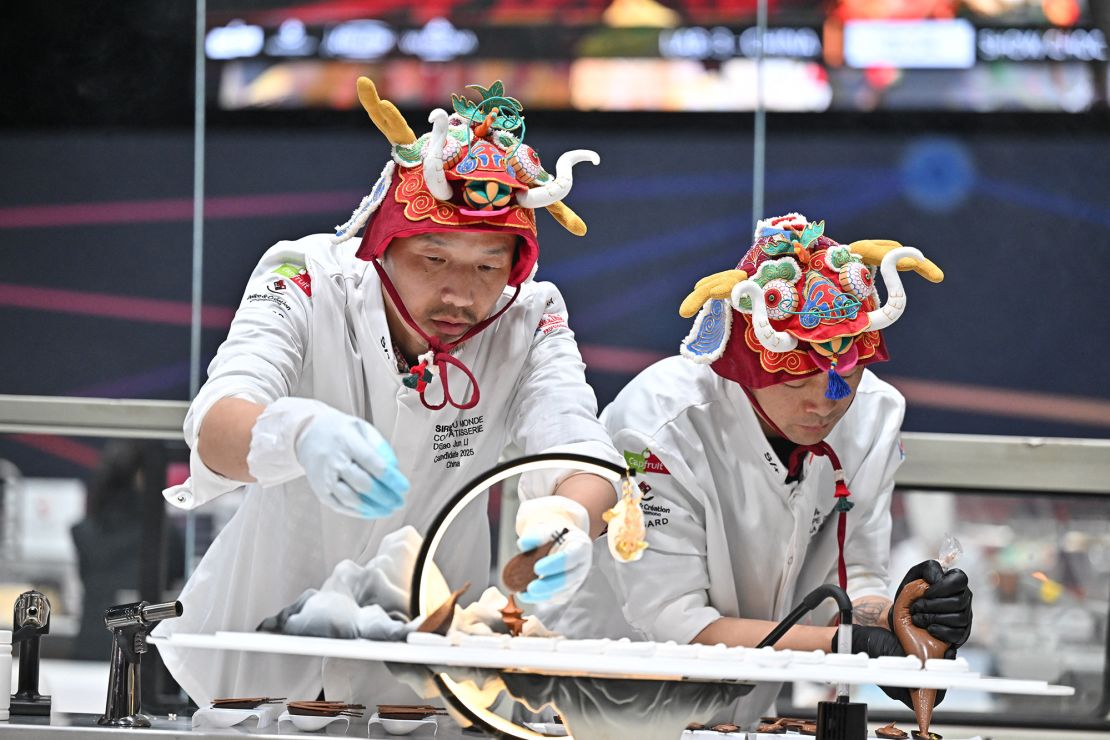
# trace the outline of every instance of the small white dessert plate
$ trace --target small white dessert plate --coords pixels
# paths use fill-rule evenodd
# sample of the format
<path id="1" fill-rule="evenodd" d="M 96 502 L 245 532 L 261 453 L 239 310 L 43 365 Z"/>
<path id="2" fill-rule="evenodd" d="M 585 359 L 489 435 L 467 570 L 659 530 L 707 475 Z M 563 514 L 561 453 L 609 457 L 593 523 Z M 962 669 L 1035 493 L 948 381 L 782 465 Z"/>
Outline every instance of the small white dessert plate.
<path id="1" fill-rule="evenodd" d="M 438 730 L 438 724 L 434 717 L 430 717 L 423 719 L 397 719 L 381 718 L 376 711 L 369 719 L 368 727 L 377 723 L 387 733 L 393 735 L 407 735 L 421 728 L 431 726 L 434 735 Z"/>

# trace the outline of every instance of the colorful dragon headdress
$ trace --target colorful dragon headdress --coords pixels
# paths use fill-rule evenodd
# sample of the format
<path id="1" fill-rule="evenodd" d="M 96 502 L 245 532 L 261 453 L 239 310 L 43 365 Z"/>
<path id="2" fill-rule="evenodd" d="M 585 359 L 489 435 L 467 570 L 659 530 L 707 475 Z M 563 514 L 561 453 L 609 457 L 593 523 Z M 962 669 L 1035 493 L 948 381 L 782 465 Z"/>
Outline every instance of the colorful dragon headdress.
<path id="1" fill-rule="evenodd" d="M 345 241 L 366 225 L 357 256 L 370 261 L 381 256 L 393 238 L 429 232 L 459 230 L 509 233 L 521 237 L 521 246 L 508 283 L 515 287 L 529 278 L 539 257 L 534 209 L 544 207 L 569 231 L 581 237 L 587 229 L 581 219 L 561 202 L 573 185 L 572 167 L 583 161 L 599 164 L 598 154 L 588 150 L 574 150 L 563 154 L 557 162 L 555 176 L 544 170 L 536 152 L 522 141 L 525 128 L 521 102 L 506 96 L 500 80 L 487 87 L 470 85 L 482 98 L 477 103 L 453 94 L 453 114 L 437 108 L 428 116 L 433 130 L 417 138 L 393 103 L 380 99 L 372 81 L 364 77 L 358 79 L 358 97 L 373 122 L 392 145 L 392 156 L 374 187 L 346 223 L 337 228 L 335 242 Z"/>
<path id="2" fill-rule="evenodd" d="M 838 373 L 849 373 L 854 367 L 888 359 L 880 332 L 901 317 L 907 303 L 898 270 L 913 270 L 934 283 L 943 280 L 943 272 L 917 249 L 887 240 L 862 240 L 844 246 L 824 235 L 824 222 L 810 222 L 798 212 L 757 222 L 754 244 L 734 270 L 717 273 L 699 281 L 680 307 L 680 314 L 688 318 L 697 313 L 693 328 L 682 343 L 681 354 L 696 362 L 711 364 L 715 372 L 748 388 L 759 388 L 824 371 L 829 379 L 827 398 L 842 399 L 851 391 Z M 877 266 L 886 286 L 887 300 L 880 306 L 874 279 Z"/>

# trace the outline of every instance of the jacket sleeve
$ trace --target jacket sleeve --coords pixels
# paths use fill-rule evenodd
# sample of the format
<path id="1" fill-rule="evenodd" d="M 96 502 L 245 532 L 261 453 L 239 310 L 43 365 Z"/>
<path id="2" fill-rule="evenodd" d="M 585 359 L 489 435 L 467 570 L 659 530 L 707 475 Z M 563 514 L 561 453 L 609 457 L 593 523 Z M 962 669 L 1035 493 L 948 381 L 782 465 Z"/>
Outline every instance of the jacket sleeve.
<path id="1" fill-rule="evenodd" d="M 208 410 L 221 398 L 236 397 L 264 405 L 292 393 L 300 378 L 308 344 L 311 282 L 304 268 L 304 254 L 287 241 L 270 249 L 255 268 L 233 320 L 228 334 L 208 368 L 208 378 L 191 405 L 184 423 L 184 438 L 190 449 L 190 478 L 185 484 L 168 489 L 164 494 L 170 503 L 181 508 L 192 509 L 223 494 L 242 488 L 247 483 L 227 478 L 207 468 L 197 453 L 198 434 Z"/>
<path id="2" fill-rule="evenodd" d="M 549 283 L 539 283 L 536 300 L 544 302 L 544 310 L 535 327 L 531 346 L 518 382 L 518 387 L 509 408 L 510 442 L 525 455 L 555 452 L 569 452 L 597 457 L 623 466 L 623 460 L 614 448 L 607 432 L 598 419 L 596 396 L 584 377 L 585 366 L 573 334 L 569 327 L 566 307 L 557 289 Z M 559 483 L 574 472 L 570 470 L 529 472 L 521 477 L 519 490 L 522 500 L 550 494 Z"/>
<path id="3" fill-rule="evenodd" d="M 696 478 L 680 457 L 655 441 L 628 430 L 614 431 L 614 441 L 623 448 L 637 451 L 649 448 L 662 462 L 668 472 L 660 474 L 646 473 L 638 477 L 644 497 L 641 502 L 647 527 L 646 539 L 648 547 L 637 562 L 615 564 L 615 588 L 627 622 L 653 640 L 688 644 L 707 626 L 721 618 L 720 612 L 709 604 L 709 576 L 707 557 L 705 510 L 696 493 Z"/>
<path id="4" fill-rule="evenodd" d="M 904 400 L 897 392 L 890 388 L 880 392 L 879 417 L 874 427 L 876 431 L 863 453 L 862 463 L 847 482 L 853 498 L 858 498 L 859 504 L 847 514 L 847 526 L 845 544 L 845 560 L 848 578 L 848 591 L 852 599 L 875 595 L 890 597 L 890 577 L 888 572 L 890 556 L 891 519 L 890 508 L 896 473 L 904 457 L 901 442 L 901 428 L 905 407 Z"/>

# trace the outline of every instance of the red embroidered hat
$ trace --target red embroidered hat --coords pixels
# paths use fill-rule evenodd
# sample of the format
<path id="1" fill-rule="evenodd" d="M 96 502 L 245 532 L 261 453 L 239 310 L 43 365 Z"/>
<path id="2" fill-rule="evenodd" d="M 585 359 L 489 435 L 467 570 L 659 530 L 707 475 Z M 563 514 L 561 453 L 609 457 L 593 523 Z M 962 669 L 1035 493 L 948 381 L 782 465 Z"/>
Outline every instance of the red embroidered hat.
<path id="1" fill-rule="evenodd" d="M 797 212 L 757 223 L 754 243 L 735 269 L 703 278 L 683 303 L 679 314 L 689 317 L 698 312 L 693 328 L 681 345 L 681 354 L 696 362 L 710 364 L 716 373 L 747 388 L 760 388 L 821 372 L 828 373 L 827 398 L 845 398 L 851 391 L 839 373 L 889 358 L 880 331 L 899 319 L 907 304 L 898 271 L 912 269 L 935 283 L 943 280 L 943 273 L 917 249 L 886 240 L 866 240 L 843 245 L 824 235 L 824 222 L 810 222 Z M 887 301 L 881 305 L 873 283 L 877 265 L 886 286 Z"/>
<path id="2" fill-rule="evenodd" d="M 392 103 L 380 99 L 372 82 L 367 78 L 358 79 L 359 98 L 372 120 L 392 144 L 392 160 L 386 165 L 370 194 L 365 198 L 347 223 L 337 227 L 335 242 L 345 241 L 366 225 L 357 256 L 368 261 L 383 256 L 393 238 L 425 233 L 461 230 L 510 234 L 520 237 L 520 247 L 507 285 L 518 286 L 531 276 L 539 256 L 534 209 L 544 207 L 571 232 L 580 236 L 587 230 L 582 220 L 561 202 L 573 185 L 572 167 L 581 161 L 600 162 L 597 153 L 579 149 L 561 155 L 554 176 L 544 170 L 537 152 L 523 142 L 524 120 L 520 102 L 505 95 L 500 80 L 488 88 L 470 85 L 482 98 L 477 104 L 459 95 L 452 96 L 454 112 L 450 115 L 438 108 L 429 116 L 432 131 L 417 138 Z"/>

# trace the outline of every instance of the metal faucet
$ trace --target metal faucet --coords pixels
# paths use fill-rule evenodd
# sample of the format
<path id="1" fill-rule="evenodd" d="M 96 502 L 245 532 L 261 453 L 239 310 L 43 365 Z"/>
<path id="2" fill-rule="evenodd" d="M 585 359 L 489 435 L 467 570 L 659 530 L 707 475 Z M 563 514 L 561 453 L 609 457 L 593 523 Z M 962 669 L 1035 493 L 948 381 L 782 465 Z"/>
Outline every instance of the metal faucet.
<path id="1" fill-rule="evenodd" d="M 161 620 L 180 616 L 183 611 L 181 603 L 177 601 L 155 604 L 142 601 L 111 607 L 105 612 L 105 625 L 112 633 L 113 639 L 105 714 L 98 719 L 98 724 L 127 728 L 151 726 L 151 717 L 141 712 L 140 656 L 148 650 L 147 639 L 150 632 Z"/>
<path id="2" fill-rule="evenodd" d="M 13 644 L 19 644 L 19 681 L 17 691 L 11 698 L 10 712 L 14 715 L 50 715 L 51 697 L 38 694 L 41 635 L 49 634 L 51 610 L 50 602 L 44 594 L 33 590 L 22 593 L 17 599 L 14 608 L 13 625 L 15 629 L 12 638 Z"/>

